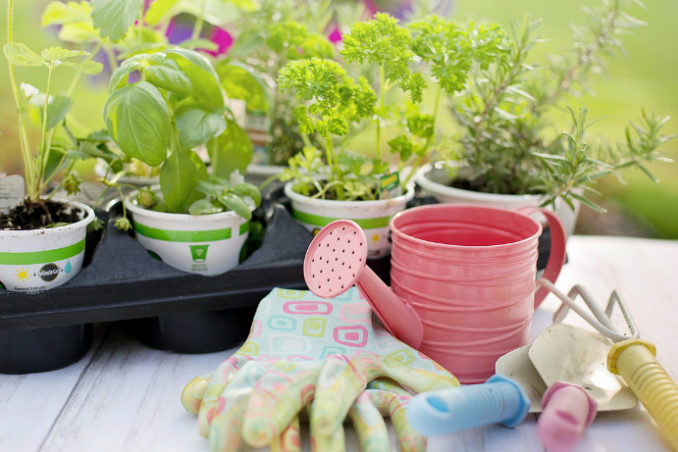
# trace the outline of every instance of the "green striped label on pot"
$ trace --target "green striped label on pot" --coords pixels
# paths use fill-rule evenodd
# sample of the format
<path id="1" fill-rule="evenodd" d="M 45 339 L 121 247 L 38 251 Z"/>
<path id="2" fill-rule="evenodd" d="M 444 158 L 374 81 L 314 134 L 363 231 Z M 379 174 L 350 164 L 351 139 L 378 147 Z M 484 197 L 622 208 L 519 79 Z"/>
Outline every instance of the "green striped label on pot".
<path id="1" fill-rule="evenodd" d="M 323 227 L 332 222 L 338 219 L 338 218 L 327 217 L 308 213 L 293 209 L 292 210 L 293 217 L 300 222 L 316 226 Z M 384 217 L 356 219 L 351 217 L 352 220 L 364 229 L 371 229 L 387 227 L 391 218 L 389 215 Z"/>
<path id="2" fill-rule="evenodd" d="M 79 242 L 65 247 L 50 250 L 27 252 L 0 252 L 0 265 L 26 265 L 39 264 L 58 261 L 68 259 L 73 257 L 85 250 L 85 238 Z"/>
<path id="3" fill-rule="evenodd" d="M 137 234 L 153 239 L 174 242 L 210 242 L 230 239 L 232 236 L 232 231 L 231 227 L 219 229 L 193 231 L 171 230 L 151 227 L 135 222 L 134 227 Z M 249 223 L 245 222 L 239 226 L 238 234 L 242 235 L 248 231 L 249 227 Z"/>

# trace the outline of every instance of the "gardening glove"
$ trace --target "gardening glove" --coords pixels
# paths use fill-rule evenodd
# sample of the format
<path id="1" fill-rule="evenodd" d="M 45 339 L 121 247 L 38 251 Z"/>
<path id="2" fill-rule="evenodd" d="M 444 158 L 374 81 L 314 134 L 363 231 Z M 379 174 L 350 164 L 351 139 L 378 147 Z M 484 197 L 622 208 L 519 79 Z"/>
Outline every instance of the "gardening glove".
<path id="1" fill-rule="evenodd" d="M 198 414 L 198 423 L 201 434 L 209 437 L 211 450 L 235 450 L 246 443 L 256 447 L 282 445 L 298 440 L 298 417 L 304 408 L 308 408 L 314 445 L 319 450 L 341 450 L 343 446 L 343 422 L 347 415 L 353 420 L 362 444 L 380 442 L 371 438 L 386 434 L 381 414 L 390 413 L 400 439 L 415 445 L 410 450 L 418 450 L 423 443 L 409 427 L 400 413 L 409 400 L 410 394 L 458 385 L 456 378 L 425 356 L 394 338 L 374 321 L 368 304 L 353 287 L 339 297 L 321 300 L 310 292 L 275 289 L 260 303 L 248 339 L 239 350 L 214 372 L 196 378 L 183 390 L 182 401 L 187 410 Z M 375 413 L 379 413 L 380 423 L 376 421 Z"/>

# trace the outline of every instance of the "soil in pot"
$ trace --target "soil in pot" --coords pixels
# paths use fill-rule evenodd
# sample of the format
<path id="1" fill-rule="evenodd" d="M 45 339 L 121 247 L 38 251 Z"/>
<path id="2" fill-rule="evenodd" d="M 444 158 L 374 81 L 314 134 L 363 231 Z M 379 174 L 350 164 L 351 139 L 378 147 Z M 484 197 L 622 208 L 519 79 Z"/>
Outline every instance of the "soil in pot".
<path id="1" fill-rule="evenodd" d="M 81 212 L 79 208 L 73 207 L 59 201 L 45 200 L 33 201 L 26 199 L 23 203 L 11 209 L 9 213 L 0 215 L 0 229 L 9 230 L 31 230 L 78 222 L 81 218 Z"/>

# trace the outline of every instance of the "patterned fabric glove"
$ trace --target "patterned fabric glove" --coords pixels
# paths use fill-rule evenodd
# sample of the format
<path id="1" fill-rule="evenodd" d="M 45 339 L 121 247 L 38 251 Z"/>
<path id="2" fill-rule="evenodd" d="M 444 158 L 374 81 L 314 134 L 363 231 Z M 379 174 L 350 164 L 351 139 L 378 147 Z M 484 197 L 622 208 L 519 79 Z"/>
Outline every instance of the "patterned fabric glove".
<path id="1" fill-rule="evenodd" d="M 406 423 L 403 407 L 408 403 L 411 394 L 459 385 L 455 377 L 427 357 L 394 338 L 374 321 L 368 304 L 354 287 L 340 296 L 330 299 L 322 299 L 307 291 L 274 289 L 259 305 L 247 340 L 235 354 L 221 364 L 214 372 L 197 377 L 187 385 L 182 394 L 182 403 L 187 410 L 197 414 L 200 433 L 209 438 L 210 451 L 235 451 L 247 444 L 256 447 L 270 446 L 274 450 L 299 450 L 299 415 L 306 411 L 310 420 L 313 450 L 327 451 L 344 450 L 342 423 L 347 416 L 352 420 L 363 450 L 382 450 L 389 447 L 383 415 L 391 417 L 403 450 L 422 450 L 426 444 Z"/>

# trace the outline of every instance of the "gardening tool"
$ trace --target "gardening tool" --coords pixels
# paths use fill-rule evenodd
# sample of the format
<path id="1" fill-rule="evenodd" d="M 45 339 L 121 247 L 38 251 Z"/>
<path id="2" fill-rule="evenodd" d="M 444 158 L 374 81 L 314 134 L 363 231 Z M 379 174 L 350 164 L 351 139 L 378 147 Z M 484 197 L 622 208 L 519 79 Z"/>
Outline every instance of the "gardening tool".
<path id="1" fill-rule="evenodd" d="M 578 285 L 574 286 L 566 296 L 549 282 L 542 280 L 538 283 L 547 288 L 564 303 L 554 315 L 554 322 L 560 322 L 571 308 L 601 334 L 614 342 L 607 355 L 607 370 L 622 377 L 653 418 L 664 436 L 674 449 L 678 451 L 678 387 L 665 370 L 655 358 L 656 350 L 654 344 L 638 338 L 639 333 L 628 308 L 618 292 L 613 290 L 604 312 L 600 309 L 586 289 Z M 616 328 L 611 319 L 612 311 L 617 304 L 628 326 L 629 334 L 625 335 Z M 581 297 L 593 315 L 591 315 L 574 302 L 577 296 Z M 532 358 L 532 348 L 529 354 Z"/>
<path id="2" fill-rule="evenodd" d="M 605 366 L 605 359 L 610 345 L 607 339 L 597 334 L 567 325 L 557 323 L 544 330 L 532 344 L 521 347 L 499 358 L 496 364 L 496 371 L 519 382 L 528 395 L 531 402 L 530 412 L 542 412 L 538 422 L 537 435 L 547 449 L 555 452 L 568 451 L 576 445 L 585 429 L 593 420 L 597 411 L 612 411 L 630 409 L 637 405 L 637 400 L 629 388 L 608 372 Z"/>
<path id="3" fill-rule="evenodd" d="M 366 236 L 358 225 L 349 220 L 338 220 L 325 226 L 313 240 L 306 254 L 304 265 L 304 278 L 310 290 L 320 297 L 335 297 L 355 284 L 386 328 L 396 337 L 429 356 L 456 375 L 464 383 L 480 383 L 493 374 L 496 358 L 528 342 L 533 311 L 548 293 L 545 289 L 536 290 L 535 280 L 538 237 L 542 226 L 525 213 L 482 206 L 446 205 L 429 205 L 407 210 L 396 215 L 390 222 L 393 240 L 391 277 L 392 291 L 366 265 Z M 557 278 L 565 258 L 565 235 L 559 220 L 549 210 L 531 209 L 546 216 L 552 231 L 552 247 L 548 263 L 543 276 L 553 281 Z"/>
<path id="4" fill-rule="evenodd" d="M 502 375 L 493 375 L 486 383 L 442 389 L 421 394 L 414 397 L 407 408 L 407 419 L 414 428 L 425 436 L 434 436 L 451 433 L 494 423 L 501 423 L 507 427 L 514 427 L 522 421 L 530 409 L 530 400 L 518 382 Z"/>

